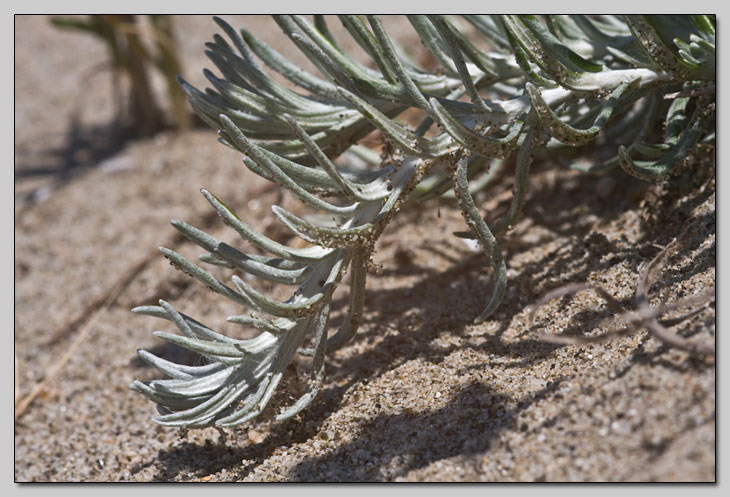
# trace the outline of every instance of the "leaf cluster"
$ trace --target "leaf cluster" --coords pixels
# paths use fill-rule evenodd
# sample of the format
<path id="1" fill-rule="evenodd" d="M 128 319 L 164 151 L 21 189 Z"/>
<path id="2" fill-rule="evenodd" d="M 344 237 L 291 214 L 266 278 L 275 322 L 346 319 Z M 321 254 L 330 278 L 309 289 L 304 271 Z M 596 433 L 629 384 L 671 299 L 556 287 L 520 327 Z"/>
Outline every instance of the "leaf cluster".
<path id="1" fill-rule="evenodd" d="M 496 237 L 515 223 L 523 206 L 532 157 L 542 154 L 569 158 L 600 140 L 617 145 L 615 157 L 584 169 L 598 173 L 617 167 L 644 180 L 664 177 L 698 145 L 714 141 L 714 19 L 708 16 L 462 16 L 407 16 L 413 29 L 441 68 L 431 72 L 407 55 L 375 16 L 339 15 L 345 30 L 373 61 L 371 69 L 341 49 L 324 16 L 274 16 L 282 32 L 314 65 L 321 74 L 310 74 L 244 28 L 239 31 L 215 18 L 226 37 L 215 34 L 205 51 L 219 73 L 204 71 L 212 87 L 201 90 L 179 80 L 197 114 L 219 132 L 220 142 L 242 153 L 244 165 L 252 172 L 288 190 L 311 209 L 335 218 L 334 226 L 296 215 L 276 205 L 271 208 L 281 223 L 312 246 L 301 248 L 285 246 L 259 233 L 210 192 L 201 191 L 226 224 L 258 250 L 247 254 L 179 220 L 171 224 L 205 250 L 201 262 L 223 266 L 275 283 L 297 287 L 283 303 L 258 292 L 237 275 L 226 285 L 195 263 L 166 248 L 161 251 L 176 266 L 217 293 L 254 312 L 228 317 L 229 321 L 255 328 L 261 333 L 249 340 L 233 340 L 182 314 L 165 302 L 133 310 L 173 322 L 183 335 L 158 332 L 156 336 L 205 356 L 205 366 L 179 366 L 141 350 L 140 357 L 170 377 L 131 385 L 156 403 L 161 415 L 154 420 L 162 425 L 189 427 L 234 426 L 252 420 L 265 408 L 295 352 L 314 356 L 310 385 L 302 397 L 276 417 L 283 420 L 305 409 L 321 388 L 326 355 L 354 337 L 362 318 L 367 270 L 375 242 L 405 200 L 422 201 L 452 192 L 471 230 L 457 235 L 476 238 L 492 259 L 495 287 L 475 321 L 487 319 L 501 303 L 507 283 L 506 268 Z M 512 206 L 506 216 L 490 223 L 479 212 L 472 193 L 489 186 L 514 156 L 515 189 Z M 349 312 L 340 330 L 327 337 L 331 295 L 348 270 L 350 274 Z M 376 128 L 391 147 L 392 153 L 381 158 L 358 143 Z M 422 113 L 421 123 L 412 128 L 397 118 L 410 108 Z M 465 34 L 467 25 L 492 48 L 484 52 Z M 271 78 L 273 71 L 295 85 L 297 92 Z M 659 144 L 653 132 L 662 122 L 666 133 Z M 315 347 L 300 349 L 307 336 L 313 337 Z"/>

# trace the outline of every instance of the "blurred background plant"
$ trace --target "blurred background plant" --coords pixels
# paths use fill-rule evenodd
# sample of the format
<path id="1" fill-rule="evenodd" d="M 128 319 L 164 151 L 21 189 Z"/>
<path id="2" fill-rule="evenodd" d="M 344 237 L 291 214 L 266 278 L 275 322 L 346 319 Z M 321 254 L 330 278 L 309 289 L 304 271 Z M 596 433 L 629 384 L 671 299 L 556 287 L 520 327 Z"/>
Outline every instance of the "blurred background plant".
<path id="1" fill-rule="evenodd" d="M 112 70 L 117 74 L 112 78 L 114 97 L 118 107 L 118 118 L 122 128 L 130 128 L 132 136 L 149 137 L 169 126 L 179 129 L 187 129 L 191 124 L 191 116 L 187 109 L 185 95 L 175 78 L 182 72 L 181 64 L 175 44 L 173 18 L 168 15 L 156 15 L 138 16 L 127 14 L 98 14 L 81 17 L 56 16 L 51 18 L 51 23 L 58 28 L 86 32 L 98 37 L 107 45 L 110 54 Z M 150 80 L 150 71 L 159 71 L 166 83 L 167 109 L 157 101 Z M 125 75 L 129 82 L 128 107 L 123 104 L 121 82 Z"/>

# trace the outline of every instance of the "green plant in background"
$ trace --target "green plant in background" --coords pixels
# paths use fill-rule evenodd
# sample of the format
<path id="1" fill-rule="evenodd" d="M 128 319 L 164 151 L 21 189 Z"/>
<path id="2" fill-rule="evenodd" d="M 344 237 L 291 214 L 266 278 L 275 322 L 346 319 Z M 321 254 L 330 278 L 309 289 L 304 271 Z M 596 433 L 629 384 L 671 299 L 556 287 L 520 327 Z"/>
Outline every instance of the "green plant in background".
<path id="1" fill-rule="evenodd" d="M 129 97 L 131 112 L 132 129 L 140 136 L 151 136 L 161 130 L 166 124 L 164 115 L 154 97 L 148 75 L 148 66 L 156 67 L 166 80 L 169 103 L 175 126 L 181 130 L 190 126 L 190 116 L 186 108 L 185 95 L 175 79 L 182 72 L 174 40 L 172 18 L 167 15 L 149 15 L 149 33 L 153 39 L 154 53 L 142 42 L 143 32 L 135 15 L 90 15 L 86 18 L 66 17 L 52 17 L 51 21 L 56 27 L 88 32 L 100 38 L 106 43 L 111 55 L 114 70 L 124 72 L 129 77 L 130 85 Z M 113 80 L 116 88 L 118 81 L 116 76 Z"/>
<path id="2" fill-rule="evenodd" d="M 131 387 L 156 402 L 161 415 L 154 421 L 173 427 L 235 426 L 255 418 L 266 407 L 294 353 L 314 356 L 310 385 L 302 397 L 276 417 L 285 420 L 309 405 L 322 385 L 325 354 L 345 344 L 356 333 L 363 311 L 366 276 L 375 242 L 406 199 L 422 200 L 453 192 L 471 231 L 457 236 L 477 238 L 492 260 L 496 284 L 476 322 L 489 318 L 503 298 L 507 282 L 505 265 L 495 237 L 515 224 L 522 207 L 532 157 L 568 158 L 588 157 L 596 144 L 614 144 L 615 158 L 583 168 L 587 172 L 600 172 L 616 166 L 641 179 L 661 179 L 693 151 L 714 146 L 715 22 L 710 16 L 464 16 L 460 18 L 408 15 L 410 23 L 440 66 L 438 73 L 425 70 L 388 36 L 379 18 L 342 15 L 339 21 L 374 62 L 375 70 L 356 61 L 341 49 L 322 16 L 315 16 L 313 24 L 302 16 L 274 16 L 285 35 L 314 63 L 324 77 L 309 74 L 243 28 L 239 33 L 220 19 L 215 19 L 229 39 L 216 35 L 205 52 L 221 74 L 204 71 L 213 88 L 202 92 L 180 81 L 198 115 L 219 132 L 220 142 L 241 152 L 247 169 L 285 188 L 321 215 L 303 218 L 275 205 L 271 208 L 282 223 L 311 246 L 304 248 L 287 247 L 257 232 L 210 192 L 201 191 L 226 224 L 267 255 L 244 253 L 182 221 L 172 220 L 173 226 L 208 252 L 199 258 L 205 263 L 232 268 L 275 283 L 297 287 L 284 303 L 265 296 L 235 274 L 228 286 L 194 263 L 167 248 L 160 249 L 173 264 L 211 289 L 254 313 L 229 316 L 228 321 L 259 329 L 257 337 L 242 341 L 223 336 L 166 303 L 135 308 L 135 312 L 173 321 L 183 335 L 156 331 L 156 336 L 206 357 L 206 365 L 180 366 L 140 350 L 141 358 L 168 375 L 169 379 L 133 383 Z M 482 218 L 472 196 L 475 190 L 488 187 L 511 156 L 515 156 L 515 185 L 512 205 L 506 216 L 491 223 Z M 339 331 L 328 338 L 330 299 L 348 269 L 350 273 L 349 313 Z M 388 146 L 381 157 L 357 143 L 375 128 L 381 132 Z M 491 48 L 482 52 L 465 34 L 465 23 L 486 39 Z M 422 113 L 420 124 L 412 128 L 397 118 L 409 108 Z M 298 93 L 270 79 L 267 71 L 276 71 L 300 88 Z M 311 334 L 314 348 L 301 348 Z"/>

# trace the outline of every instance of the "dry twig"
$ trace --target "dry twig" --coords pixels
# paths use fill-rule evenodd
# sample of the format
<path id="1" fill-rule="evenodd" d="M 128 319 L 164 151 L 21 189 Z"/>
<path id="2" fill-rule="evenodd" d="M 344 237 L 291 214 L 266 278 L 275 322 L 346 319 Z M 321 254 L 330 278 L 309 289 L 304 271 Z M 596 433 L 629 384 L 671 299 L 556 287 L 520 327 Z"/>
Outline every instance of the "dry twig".
<path id="1" fill-rule="evenodd" d="M 670 255 L 675 252 L 687 235 L 686 227 L 682 234 L 670 243 L 651 261 L 643 267 L 639 273 L 634 298 L 636 305 L 636 311 L 628 311 L 607 291 L 601 287 L 587 284 L 573 284 L 554 289 L 541 298 L 531 312 L 532 321 L 538 309 L 554 298 L 575 294 L 587 290 L 592 290 L 606 301 L 609 307 L 617 314 L 608 319 L 616 319 L 627 327 L 613 329 L 596 336 L 558 336 L 551 334 L 541 334 L 537 337 L 546 342 L 559 344 L 576 345 L 599 343 L 635 332 L 646 327 L 650 335 L 673 347 L 690 352 L 706 355 L 715 355 L 715 344 L 694 344 L 667 329 L 675 326 L 700 313 L 708 303 L 714 301 L 715 287 L 710 288 L 700 293 L 678 301 L 653 307 L 649 303 L 648 292 Z M 671 310 L 693 306 L 700 305 L 678 317 L 667 319 L 659 319 L 661 315 Z"/>
<path id="2" fill-rule="evenodd" d="M 151 262 L 157 260 L 159 252 L 156 250 L 151 251 L 132 266 L 117 280 L 116 284 L 109 288 L 106 292 L 99 296 L 87 305 L 76 317 L 53 333 L 46 345 L 53 345 L 59 342 L 75 330 L 94 313 L 107 304 L 110 305 L 114 302 L 110 298 L 117 295 L 132 282 L 137 275 Z M 183 237 L 177 235 L 176 238 L 182 241 Z"/>
<path id="3" fill-rule="evenodd" d="M 122 281 L 109 295 L 103 305 L 97 310 L 93 316 L 60 358 L 51 368 L 47 375 L 31 389 L 30 393 L 19 400 L 20 394 L 16 391 L 15 413 L 14 418 L 17 421 L 24 413 L 33 401 L 56 377 L 87 337 L 93 327 L 98 320 L 108 309 L 127 285 Z"/>
<path id="4" fill-rule="evenodd" d="M 683 91 L 667 94 L 665 94 L 663 98 L 666 100 L 671 99 L 688 97 L 692 97 L 712 95 L 716 94 L 716 89 L 715 85 L 711 85 L 713 86 L 709 86 L 688 91 Z"/>

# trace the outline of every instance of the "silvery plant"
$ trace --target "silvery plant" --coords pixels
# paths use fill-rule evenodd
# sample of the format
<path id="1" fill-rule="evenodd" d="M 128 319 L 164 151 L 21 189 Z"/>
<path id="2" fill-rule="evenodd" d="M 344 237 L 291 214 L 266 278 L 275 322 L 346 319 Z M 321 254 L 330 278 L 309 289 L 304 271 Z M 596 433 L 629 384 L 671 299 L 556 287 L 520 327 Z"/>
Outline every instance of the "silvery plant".
<path id="1" fill-rule="evenodd" d="M 377 16 L 337 16 L 347 32 L 372 60 L 368 67 L 343 51 L 322 16 L 274 16 L 280 29 L 320 72 L 310 74 L 244 28 L 238 31 L 216 17 L 224 36 L 214 35 L 205 52 L 219 73 L 204 70 L 211 87 L 202 91 L 180 80 L 196 113 L 219 133 L 220 143 L 239 151 L 248 170 L 286 189 L 315 212 L 303 218 L 275 205 L 271 209 L 280 222 L 307 243 L 294 248 L 274 241 L 245 222 L 212 192 L 201 192 L 227 225 L 258 250 L 248 254 L 182 221 L 172 220 L 172 226 L 205 250 L 200 262 L 233 269 L 230 283 L 221 282 L 200 266 L 169 249 L 160 248 L 171 263 L 215 292 L 243 307 L 242 313 L 226 319 L 259 331 L 253 339 L 230 339 L 166 303 L 134 308 L 134 312 L 172 321 L 182 334 L 156 332 L 155 336 L 201 355 L 205 359 L 194 366 L 173 363 L 142 350 L 139 356 L 170 378 L 145 382 L 135 381 L 130 387 L 158 404 L 157 424 L 187 428 L 236 426 L 254 419 L 265 409 L 295 353 L 313 356 L 311 378 L 303 396 L 277 414 L 276 420 L 288 419 L 309 406 L 322 386 L 326 354 L 347 343 L 356 333 L 362 318 L 367 274 L 376 241 L 403 203 L 448 195 L 455 199 L 471 231 L 454 235 L 477 240 L 490 257 L 494 284 L 474 322 L 484 321 L 500 305 L 507 284 L 506 267 L 495 237 L 513 226 L 522 209 L 532 157 L 594 157 L 590 147 L 611 145 L 616 153 L 606 161 L 573 167 L 596 174 L 616 167 L 645 181 L 662 179 L 690 154 L 715 146 L 715 18 L 707 15 L 671 16 L 594 16 L 466 15 L 461 17 L 412 15 L 406 17 L 438 67 L 432 71 L 420 66 L 387 32 Z M 515 186 L 511 207 L 505 216 L 489 223 L 480 215 L 473 193 L 489 187 L 506 167 L 514 167 Z M 349 270 L 349 311 L 340 329 L 329 335 L 330 304 L 335 289 Z M 281 303 L 249 286 L 242 273 L 294 288 L 289 298 Z M 376 129 L 386 145 L 380 155 L 358 143 Z M 398 116 L 421 114 L 420 124 L 411 126 Z M 273 71 L 294 84 L 285 86 L 270 78 Z M 476 47 L 477 36 L 483 37 L 489 52 Z"/>

